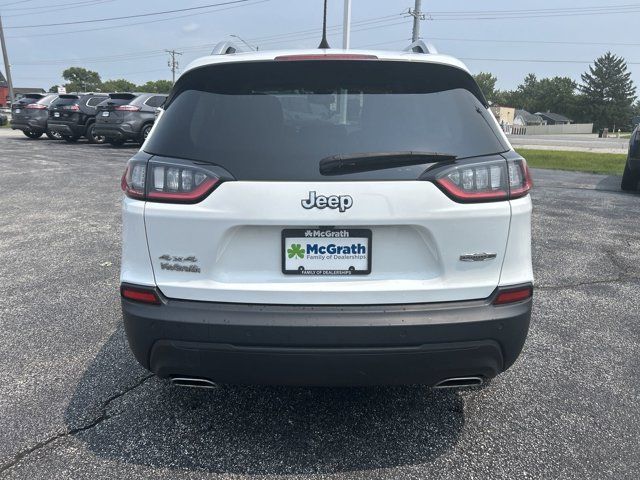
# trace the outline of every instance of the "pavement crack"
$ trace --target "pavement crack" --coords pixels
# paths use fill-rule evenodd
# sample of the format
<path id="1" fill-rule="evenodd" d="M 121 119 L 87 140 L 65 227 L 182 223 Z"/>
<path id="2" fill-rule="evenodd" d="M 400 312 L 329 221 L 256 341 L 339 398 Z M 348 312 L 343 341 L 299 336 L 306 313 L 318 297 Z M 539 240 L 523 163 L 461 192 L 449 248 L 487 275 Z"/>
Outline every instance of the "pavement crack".
<path id="1" fill-rule="evenodd" d="M 120 392 L 117 393 L 106 399 L 100 406 L 100 414 L 87 424 L 61 432 L 21 451 L 16 454 L 13 459 L 0 466 L 0 475 L 14 466 L 34 452 L 62 438 L 73 436 L 84 431 L 91 429 L 116 415 L 108 414 L 108 409 L 111 403 L 137 388 L 143 385 L 146 381 L 155 376 L 154 374 L 148 374 L 143 377 L 136 383 Z"/>

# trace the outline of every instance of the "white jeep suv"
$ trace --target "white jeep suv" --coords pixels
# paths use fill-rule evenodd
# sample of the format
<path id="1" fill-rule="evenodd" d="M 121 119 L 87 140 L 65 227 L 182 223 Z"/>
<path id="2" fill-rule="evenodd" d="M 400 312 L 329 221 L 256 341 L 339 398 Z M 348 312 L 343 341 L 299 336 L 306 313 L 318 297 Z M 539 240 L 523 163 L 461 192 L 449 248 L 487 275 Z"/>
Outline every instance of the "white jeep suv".
<path id="1" fill-rule="evenodd" d="M 176 83 L 146 143 L 128 163 L 123 179 L 123 246 L 121 280 L 122 309 L 129 343 L 138 361 L 152 371 L 181 385 L 205 386 L 217 383 L 315 385 L 421 384 L 444 387 L 477 385 L 509 368 L 521 352 L 528 330 L 532 304 L 530 177 L 525 160 L 514 151 L 497 124 L 481 91 L 462 62 L 447 56 L 412 52 L 312 50 L 304 51 L 239 53 L 204 57 L 191 64 Z"/>

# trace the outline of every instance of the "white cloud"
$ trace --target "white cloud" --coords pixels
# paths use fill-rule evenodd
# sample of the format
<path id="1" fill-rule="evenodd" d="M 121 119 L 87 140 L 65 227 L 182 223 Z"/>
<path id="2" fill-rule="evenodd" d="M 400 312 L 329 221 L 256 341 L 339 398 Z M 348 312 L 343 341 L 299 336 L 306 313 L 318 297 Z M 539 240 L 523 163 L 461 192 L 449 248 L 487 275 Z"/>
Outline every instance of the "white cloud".
<path id="1" fill-rule="evenodd" d="M 200 25 L 196 23 L 192 22 L 187 24 L 182 27 L 182 31 L 186 33 L 191 33 L 196 31 L 200 29 Z"/>

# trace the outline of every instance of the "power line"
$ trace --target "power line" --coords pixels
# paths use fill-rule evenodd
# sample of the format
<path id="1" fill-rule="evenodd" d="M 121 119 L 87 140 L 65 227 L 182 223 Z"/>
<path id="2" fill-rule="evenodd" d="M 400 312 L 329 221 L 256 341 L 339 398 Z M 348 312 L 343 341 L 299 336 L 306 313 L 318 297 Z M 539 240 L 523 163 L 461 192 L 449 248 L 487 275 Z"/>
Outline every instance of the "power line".
<path id="1" fill-rule="evenodd" d="M 34 14 L 40 13 L 40 11 L 34 11 L 34 9 L 39 7 L 30 6 L 28 7 L 7 8 L 3 8 L 3 12 L 16 11 L 23 11 L 28 10 Z M 77 5 L 81 5 L 86 3 L 90 3 L 102 0 L 82 0 L 80 1 L 76 1 L 68 3 L 63 3 L 57 4 L 56 8 Z"/>
<path id="2" fill-rule="evenodd" d="M 35 11 L 31 8 L 29 12 L 25 13 L 13 14 L 4 16 L 4 18 L 8 18 L 26 16 L 32 16 L 54 12 L 64 11 L 67 10 L 100 5 L 106 3 L 110 3 L 116 0 L 93 0 L 89 1 L 79 2 L 72 6 L 61 6 L 54 8 L 42 10 Z"/>
<path id="3" fill-rule="evenodd" d="M 199 10 L 215 7 L 248 2 L 250 0 L 228 0 L 230 1 L 218 3 L 186 8 L 132 15 L 96 19 L 46 24 L 26 25 L 7 27 L 4 28 L 7 29 L 44 28 L 42 27 L 63 26 L 102 22 L 120 20 L 153 16 Z"/>
<path id="4" fill-rule="evenodd" d="M 79 33 L 100 31 L 105 30 L 112 30 L 118 28 L 125 28 L 131 26 L 136 26 L 146 24 L 157 23 L 191 17 L 195 15 L 204 15 L 212 13 L 254 5 L 271 1 L 272 0 L 246 0 L 253 2 L 222 8 L 215 8 L 211 10 L 175 16 L 167 18 L 129 23 L 120 25 L 113 25 L 102 27 L 84 29 L 59 32 L 55 32 L 35 34 L 10 36 L 6 38 L 14 39 L 23 38 L 46 37 L 64 35 L 70 35 Z"/>

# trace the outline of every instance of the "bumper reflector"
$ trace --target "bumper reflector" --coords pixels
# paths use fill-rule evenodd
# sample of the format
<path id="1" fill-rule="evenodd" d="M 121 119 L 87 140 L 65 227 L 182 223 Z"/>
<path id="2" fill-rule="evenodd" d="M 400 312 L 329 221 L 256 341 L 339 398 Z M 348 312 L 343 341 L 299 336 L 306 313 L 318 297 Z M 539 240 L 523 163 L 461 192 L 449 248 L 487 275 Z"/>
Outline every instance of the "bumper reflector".
<path id="1" fill-rule="evenodd" d="M 121 285 L 121 295 L 125 298 L 131 300 L 149 304 L 155 304 L 157 305 L 161 303 L 160 299 L 154 289 L 139 287 L 134 287 L 127 285 Z"/>
<path id="2" fill-rule="evenodd" d="M 529 286 L 513 288 L 504 290 L 499 292 L 495 299 L 493 303 L 495 305 L 502 305 L 520 302 L 528 299 L 532 297 L 533 293 L 533 287 L 529 285 Z"/>

